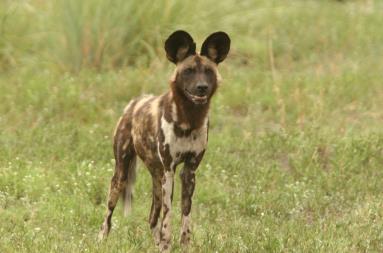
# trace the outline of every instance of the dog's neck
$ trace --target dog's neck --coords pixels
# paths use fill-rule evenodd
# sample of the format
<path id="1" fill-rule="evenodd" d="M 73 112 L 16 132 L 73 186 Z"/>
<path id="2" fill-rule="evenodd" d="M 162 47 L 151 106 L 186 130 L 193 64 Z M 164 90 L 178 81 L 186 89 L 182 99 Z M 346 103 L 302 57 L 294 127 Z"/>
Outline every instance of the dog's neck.
<path id="1" fill-rule="evenodd" d="M 173 88 L 168 94 L 169 101 L 171 106 L 172 114 L 172 118 L 174 122 L 182 128 L 192 130 L 201 128 L 207 121 L 210 99 L 206 104 L 198 105 L 195 104 L 191 101 L 183 94 L 180 91 Z"/>

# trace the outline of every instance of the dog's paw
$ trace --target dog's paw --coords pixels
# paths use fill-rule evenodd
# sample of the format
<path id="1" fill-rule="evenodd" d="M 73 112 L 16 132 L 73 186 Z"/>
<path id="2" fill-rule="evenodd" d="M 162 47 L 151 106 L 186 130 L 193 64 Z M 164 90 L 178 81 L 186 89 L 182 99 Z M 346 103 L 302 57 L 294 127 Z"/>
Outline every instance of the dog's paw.
<path id="1" fill-rule="evenodd" d="M 161 227 L 159 222 L 152 230 L 152 233 L 156 246 L 159 246 L 161 241 L 161 232 L 160 234 Z"/>
<path id="2" fill-rule="evenodd" d="M 183 246 L 188 246 L 190 243 L 190 233 L 183 232 L 181 235 L 180 244 Z"/>
<path id="3" fill-rule="evenodd" d="M 98 234 L 97 240 L 99 241 L 97 242 L 100 242 L 106 239 L 108 235 L 109 231 L 108 227 L 104 224 L 103 224 Z"/>
<path id="4" fill-rule="evenodd" d="M 161 240 L 160 245 L 159 243 L 159 248 L 161 253 L 166 253 L 170 252 L 171 246 L 169 241 Z"/>

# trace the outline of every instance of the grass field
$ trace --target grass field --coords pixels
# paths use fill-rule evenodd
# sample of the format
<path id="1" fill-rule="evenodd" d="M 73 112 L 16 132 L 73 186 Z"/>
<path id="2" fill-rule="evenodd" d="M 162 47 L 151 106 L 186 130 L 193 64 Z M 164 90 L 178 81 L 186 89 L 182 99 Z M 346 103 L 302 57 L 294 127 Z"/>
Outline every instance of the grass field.
<path id="1" fill-rule="evenodd" d="M 219 5 L 214 1 L 197 0 L 187 4 L 180 1 L 110 1 L 106 0 L 0 1 L 0 252 L 156 252 L 147 221 L 151 202 L 150 174 L 140 163 L 132 214 L 125 219 L 119 204 L 114 216 L 114 225 L 107 242 L 96 244 L 96 237 L 104 215 L 108 185 L 113 172 L 112 137 L 115 124 L 124 107 L 132 97 L 145 93 L 159 94 L 167 90 L 173 67 L 165 58 L 162 46 L 164 39 L 176 28 L 186 29 L 196 38 L 199 48 L 203 40 L 210 32 L 221 30 L 228 32 L 233 40 L 231 54 L 220 67 L 223 82 L 212 104 L 208 151 L 197 173 L 197 183 L 192 211 L 193 227 L 192 252 L 383 252 L 383 2 L 378 0 L 340 1 L 325 0 L 311 1 L 221 1 Z M 179 252 L 180 202 L 180 184 L 176 179 L 173 222 L 173 252 Z"/>

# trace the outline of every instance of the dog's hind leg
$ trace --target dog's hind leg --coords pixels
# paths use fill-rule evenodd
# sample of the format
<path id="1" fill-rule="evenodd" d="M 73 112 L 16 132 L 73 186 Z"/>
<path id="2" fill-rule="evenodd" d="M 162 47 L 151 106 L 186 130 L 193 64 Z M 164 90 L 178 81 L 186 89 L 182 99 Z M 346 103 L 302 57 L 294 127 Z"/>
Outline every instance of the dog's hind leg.
<path id="1" fill-rule="evenodd" d="M 160 214 L 161 216 L 162 200 L 162 187 L 161 180 L 162 176 L 158 177 L 152 174 L 152 187 L 153 185 L 152 194 L 152 204 L 149 219 L 150 228 L 152 231 L 153 236 L 156 244 L 158 246 L 160 242 L 161 238 L 160 234 L 161 230 L 161 219 Z"/>
<path id="2" fill-rule="evenodd" d="M 125 140 L 121 139 L 115 142 L 115 156 L 116 162 L 115 171 L 113 176 L 111 180 L 107 203 L 107 212 L 99 234 L 99 240 L 104 239 L 108 234 L 111 228 L 111 221 L 114 209 L 121 194 L 123 195 L 124 199 L 124 204 L 125 214 L 129 211 L 131 207 L 132 193 L 132 189 L 135 178 L 136 156 L 131 138 Z"/>

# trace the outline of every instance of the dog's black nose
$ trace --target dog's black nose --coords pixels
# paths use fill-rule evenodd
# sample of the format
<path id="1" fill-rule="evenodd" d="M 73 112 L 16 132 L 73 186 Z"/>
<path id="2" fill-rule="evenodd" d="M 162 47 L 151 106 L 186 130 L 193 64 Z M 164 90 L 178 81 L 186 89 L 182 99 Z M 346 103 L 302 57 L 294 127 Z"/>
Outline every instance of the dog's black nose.
<path id="1" fill-rule="evenodd" d="M 205 94 L 208 88 L 208 85 L 205 83 L 201 83 L 197 84 L 197 87 L 196 87 L 200 95 L 201 94 Z"/>

